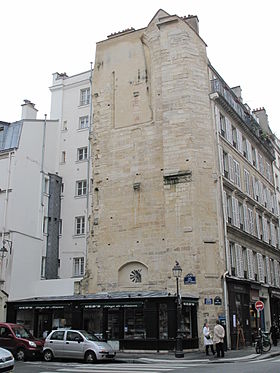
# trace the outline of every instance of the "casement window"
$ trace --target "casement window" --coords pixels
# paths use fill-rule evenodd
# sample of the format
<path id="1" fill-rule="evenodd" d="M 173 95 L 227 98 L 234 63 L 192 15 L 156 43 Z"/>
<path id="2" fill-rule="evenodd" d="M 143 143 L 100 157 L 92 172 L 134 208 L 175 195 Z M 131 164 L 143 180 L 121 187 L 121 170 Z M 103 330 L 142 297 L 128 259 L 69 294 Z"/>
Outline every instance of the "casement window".
<path id="1" fill-rule="evenodd" d="M 89 117 L 87 116 L 83 116 L 79 118 L 79 129 L 84 129 L 89 127 Z"/>
<path id="2" fill-rule="evenodd" d="M 239 218 L 240 225 L 240 229 L 244 230 L 242 229 L 244 229 L 244 211 L 243 204 L 240 202 L 238 202 Z"/>
<path id="3" fill-rule="evenodd" d="M 243 247 L 242 245 L 242 253 L 243 267 L 244 273 L 243 275 L 245 279 L 248 279 L 248 260 L 247 251 L 246 247 Z"/>
<path id="4" fill-rule="evenodd" d="M 221 112 L 220 114 L 220 126 L 221 134 L 225 139 L 226 137 L 226 124 L 225 117 Z"/>
<path id="5" fill-rule="evenodd" d="M 79 217 L 75 217 L 75 235 L 80 235 L 85 234 L 85 216 L 77 216 Z"/>
<path id="6" fill-rule="evenodd" d="M 87 181 L 85 180 L 81 180 L 76 182 L 76 196 L 83 196 L 87 194 Z"/>
<path id="7" fill-rule="evenodd" d="M 242 135 L 241 131 L 237 128 L 236 129 L 236 135 L 237 145 L 237 149 L 242 155 Z"/>
<path id="8" fill-rule="evenodd" d="M 257 213 L 256 214 L 256 229 L 257 237 L 262 240 L 263 238 L 263 220 L 262 215 L 261 215 Z"/>
<path id="9" fill-rule="evenodd" d="M 248 211 L 248 207 L 245 202 L 243 205 L 244 221 L 244 228 L 245 232 L 250 233 L 249 220 Z"/>
<path id="10" fill-rule="evenodd" d="M 63 151 L 61 153 L 61 163 L 63 163 L 63 165 L 66 161 L 66 153 L 67 152 Z"/>
<path id="11" fill-rule="evenodd" d="M 271 283 L 274 287 L 275 283 L 275 273 L 274 262 L 271 258 L 269 261 L 270 265 L 271 279 Z"/>
<path id="12" fill-rule="evenodd" d="M 80 106 L 88 105 L 90 102 L 90 88 L 84 88 L 86 89 L 81 89 L 80 94 Z"/>
<path id="13" fill-rule="evenodd" d="M 238 275 L 237 274 L 236 257 L 235 246 L 234 242 L 229 242 L 229 247 L 231 267 L 231 274 L 234 276 Z"/>
<path id="14" fill-rule="evenodd" d="M 78 148 L 77 151 L 77 160 L 79 161 L 86 160 L 87 158 L 87 152 L 88 148 L 86 147 L 80 147 L 82 148 Z"/>
<path id="15" fill-rule="evenodd" d="M 250 174 L 245 168 L 244 171 L 244 188 L 246 193 L 249 194 L 250 194 Z"/>
<path id="16" fill-rule="evenodd" d="M 271 245 L 274 247 L 276 247 L 277 233 L 277 228 L 271 220 L 270 224 L 271 240 Z"/>
<path id="17" fill-rule="evenodd" d="M 253 175 L 252 179 L 253 191 L 254 199 L 257 201 L 261 200 L 260 199 L 260 189 L 259 184 L 260 184 L 259 180 L 257 180 Z"/>
<path id="18" fill-rule="evenodd" d="M 235 127 L 233 125 L 232 128 L 232 141 L 233 145 L 237 150 L 237 131 Z"/>
<path id="19" fill-rule="evenodd" d="M 230 120 L 226 117 L 225 116 L 226 132 L 226 139 L 231 143 L 229 144 L 233 144 L 232 133 L 232 126 Z"/>
<path id="20" fill-rule="evenodd" d="M 247 138 L 246 140 L 246 144 L 247 154 L 247 158 L 248 160 L 252 165 L 253 161 L 252 152 L 252 148 L 251 144 Z"/>
<path id="21" fill-rule="evenodd" d="M 267 274 L 266 261 L 266 257 L 264 255 L 258 254 L 261 255 L 262 259 L 263 270 L 264 280 L 264 281 L 262 282 L 267 283 Z"/>
<path id="22" fill-rule="evenodd" d="M 73 276 L 75 277 L 79 277 L 84 275 L 85 268 L 84 263 L 84 257 L 75 257 L 77 258 L 73 258 Z"/>
<path id="23" fill-rule="evenodd" d="M 258 168 L 258 164 L 257 160 L 258 160 L 257 154 L 257 150 L 252 146 L 252 164 L 257 168 Z"/>
<path id="24" fill-rule="evenodd" d="M 234 183 L 238 186 L 240 187 L 241 186 L 240 179 L 240 167 L 239 162 L 238 162 L 234 159 L 233 158 L 233 162 L 234 178 Z"/>
<path id="25" fill-rule="evenodd" d="M 246 138 L 242 136 L 242 145 L 243 155 L 247 160 L 248 155 L 247 154 L 247 143 Z"/>
<path id="26" fill-rule="evenodd" d="M 253 252 L 253 265 L 254 279 L 255 281 L 259 281 L 258 263 L 257 253 L 255 252 Z"/>

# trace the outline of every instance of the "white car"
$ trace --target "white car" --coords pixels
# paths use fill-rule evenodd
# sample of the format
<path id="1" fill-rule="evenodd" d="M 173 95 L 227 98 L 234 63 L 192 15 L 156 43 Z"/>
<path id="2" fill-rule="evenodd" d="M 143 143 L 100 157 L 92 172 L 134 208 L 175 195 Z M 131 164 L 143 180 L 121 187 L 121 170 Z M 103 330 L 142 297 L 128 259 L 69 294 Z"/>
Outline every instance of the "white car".
<path id="1" fill-rule="evenodd" d="M 5 349 L 1 348 L 0 349 L 0 372 L 12 372 L 14 367 L 14 358 L 11 352 Z"/>
<path id="2" fill-rule="evenodd" d="M 50 333 L 45 340 L 43 355 L 45 361 L 50 361 L 54 358 L 84 359 L 87 362 L 93 362 L 97 360 L 114 359 L 116 354 L 116 353 L 109 344 L 98 339 L 95 335 L 82 330 L 62 329 L 58 329 Z"/>

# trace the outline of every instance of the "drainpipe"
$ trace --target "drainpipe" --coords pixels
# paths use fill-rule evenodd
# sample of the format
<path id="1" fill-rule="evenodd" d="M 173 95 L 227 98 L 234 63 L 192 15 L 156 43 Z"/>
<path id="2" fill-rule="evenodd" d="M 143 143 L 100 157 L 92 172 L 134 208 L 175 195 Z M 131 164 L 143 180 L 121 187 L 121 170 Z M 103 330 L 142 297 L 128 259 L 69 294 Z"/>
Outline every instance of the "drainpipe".
<path id="1" fill-rule="evenodd" d="M 46 132 L 46 128 L 47 114 L 45 114 L 45 117 L 43 126 L 43 130 L 42 147 L 41 164 L 41 169 L 40 171 L 42 176 L 41 189 L 41 206 L 43 207 L 44 205 L 43 201 L 43 197 L 44 179 L 44 166 L 45 150 L 45 146 Z M 43 209 L 42 210 L 43 212 Z"/>
<path id="2" fill-rule="evenodd" d="M 88 150 L 87 171 L 87 185 L 86 206 L 86 235 L 85 240 L 86 240 L 85 244 L 86 250 L 86 259 L 87 257 L 88 248 L 89 226 L 89 214 L 90 208 L 89 204 L 90 200 L 90 179 L 91 171 L 91 143 L 92 125 L 93 127 L 92 118 L 93 113 L 92 100 L 92 84 L 93 68 L 93 64 L 91 61 L 90 63 L 91 66 L 90 71 L 90 117 L 88 135 Z"/>
<path id="3" fill-rule="evenodd" d="M 228 296 L 226 280 L 226 275 L 230 272 L 226 271 L 222 276 L 223 280 L 224 292 L 224 300 L 225 304 L 224 305 L 225 309 L 226 325 L 227 344 L 228 348 L 231 348 L 230 328 L 230 323 L 228 305 Z"/>

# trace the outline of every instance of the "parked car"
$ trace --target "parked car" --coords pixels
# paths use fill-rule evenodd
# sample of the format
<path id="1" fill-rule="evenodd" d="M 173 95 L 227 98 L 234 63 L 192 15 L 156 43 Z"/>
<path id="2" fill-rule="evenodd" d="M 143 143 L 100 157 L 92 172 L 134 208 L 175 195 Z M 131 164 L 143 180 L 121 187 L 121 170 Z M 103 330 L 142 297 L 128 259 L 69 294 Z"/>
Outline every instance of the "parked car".
<path id="1" fill-rule="evenodd" d="M 95 362 L 96 360 L 111 359 L 115 359 L 116 353 L 109 344 L 97 338 L 95 335 L 83 330 L 78 330 L 60 329 L 52 332 L 46 337 L 43 352 L 44 361 L 50 361 L 54 358 L 64 358 L 83 359 L 87 362 Z"/>
<path id="2" fill-rule="evenodd" d="M 12 372 L 14 367 L 14 358 L 11 352 L 5 349 L 1 348 L 0 349 L 0 372 Z"/>
<path id="3" fill-rule="evenodd" d="M 24 360 L 29 358 L 40 357 L 42 353 L 44 341 L 35 338 L 30 332 L 25 329 L 23 325 L 18 324 L 6 323 L 0 323 L 0 347 L 4 348 L 10 351 L 14 355 L 17 360 Z"/>

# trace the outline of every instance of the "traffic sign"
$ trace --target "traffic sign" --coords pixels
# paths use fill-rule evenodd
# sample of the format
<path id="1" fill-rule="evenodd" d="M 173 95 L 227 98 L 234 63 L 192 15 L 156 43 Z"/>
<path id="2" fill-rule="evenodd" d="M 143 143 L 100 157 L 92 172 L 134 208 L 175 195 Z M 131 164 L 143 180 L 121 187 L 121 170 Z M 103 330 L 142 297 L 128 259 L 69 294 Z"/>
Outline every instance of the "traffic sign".
<path id="1" fill-rule="evenodd" d="M 258 300 L 255 304 L 255 307 L 257 311 L 262 311 L 264 308 L 264 303 L 263 302 L 259 300 L 259 302 Z"/>

